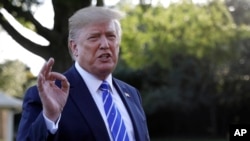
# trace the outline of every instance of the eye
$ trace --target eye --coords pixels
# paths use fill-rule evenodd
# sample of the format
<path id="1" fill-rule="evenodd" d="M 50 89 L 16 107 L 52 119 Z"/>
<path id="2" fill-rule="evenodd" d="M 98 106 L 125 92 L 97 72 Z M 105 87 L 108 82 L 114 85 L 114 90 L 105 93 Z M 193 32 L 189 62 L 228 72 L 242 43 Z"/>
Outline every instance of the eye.
<path id="1" fill-rule="evenodd" d="M 108 38 L 113 40 L 116 39 L 116 35 L 114 34 L 108 34 L 107 36 Z"/>
<path id="2" fill-rule="evenodd" d="M 89 40 L 93 41 L 98 39 L 100 37 L 96 35 L 92 35 L 88 37 L 87 40 Z"/>

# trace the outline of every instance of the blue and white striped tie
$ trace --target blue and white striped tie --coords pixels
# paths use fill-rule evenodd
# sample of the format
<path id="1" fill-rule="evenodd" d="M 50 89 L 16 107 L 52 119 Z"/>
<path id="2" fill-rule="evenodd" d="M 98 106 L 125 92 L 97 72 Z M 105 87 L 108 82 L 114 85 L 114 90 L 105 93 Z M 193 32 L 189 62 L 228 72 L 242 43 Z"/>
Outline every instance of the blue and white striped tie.
<path id="1" fill-rule="evenodd" d="M 110 129 L 113 139 L 113 141 L 129 141 L 129 140 L 125 125 L 123 121 L 120 113 L 115 105 L 112 98 L 110 86 L 109 86 L 108 82 L 104 81 L 103 82 L 100 87 L 100 90 L 103 92 L 102 97 L 104 105 L 104 109 L 107 117 L 107 119 Z"/>

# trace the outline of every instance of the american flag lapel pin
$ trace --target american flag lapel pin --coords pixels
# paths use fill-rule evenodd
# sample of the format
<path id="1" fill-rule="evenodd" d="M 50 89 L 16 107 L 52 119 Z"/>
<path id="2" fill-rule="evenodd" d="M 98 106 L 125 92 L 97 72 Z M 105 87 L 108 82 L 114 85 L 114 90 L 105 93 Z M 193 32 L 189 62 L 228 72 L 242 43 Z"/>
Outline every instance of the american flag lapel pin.
<path id="1" fill-rule="evenodd" d="M 129 94 L 125 92 L 125 96 L 127 97 L 131 97 L 130 96 Z"/>

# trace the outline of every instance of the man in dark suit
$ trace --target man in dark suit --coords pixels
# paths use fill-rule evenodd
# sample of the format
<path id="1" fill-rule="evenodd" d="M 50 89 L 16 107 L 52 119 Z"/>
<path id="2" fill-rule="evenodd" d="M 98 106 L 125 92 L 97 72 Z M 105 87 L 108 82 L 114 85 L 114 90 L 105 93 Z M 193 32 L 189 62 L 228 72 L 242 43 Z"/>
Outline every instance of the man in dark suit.
<path id="1" fill-rule="evenodd" d="M 52 71 L 52 67 L 55 59 L 51 58 L 43 66 L 38 76 L 37 85 L 28 89 L 24 99 L 22 116 L 19 127 L 17 137 L 17 141 L 108 141 L 150 141 L 145 114 L 142 107 L 141 98 L 140 94 L 137 89 L 124 82 L 112 77 L 112 73 L 116 66 L 118 61 L 119 51 L 119 47 L 121 39 L 121 28 L 119 20 L 123 17 L 120 12 L 102 7 L 88 7 L 78 10 L 69 20 L 69 38 L 68 40 L 70 52 L 75 62 L 66 72 L 62 74 Z M 111 104 L 106 104 L 109 99 Z M 115 117 L 110 118 L 114 113 Z"/>

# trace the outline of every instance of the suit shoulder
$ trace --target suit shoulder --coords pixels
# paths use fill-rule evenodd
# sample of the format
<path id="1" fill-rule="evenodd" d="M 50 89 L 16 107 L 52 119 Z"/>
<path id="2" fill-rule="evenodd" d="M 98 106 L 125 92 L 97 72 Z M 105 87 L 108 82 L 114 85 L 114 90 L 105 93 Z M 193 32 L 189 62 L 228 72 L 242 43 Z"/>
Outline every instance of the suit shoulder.
<path id="1" fill-rule="evenodd" d="M 29 100 L 36 101 L 40 101 L 40 96 L 39 98 L 38 90 L 36 85 L 29 87 L 26 91 L 24 97 L 24 101 Z"/>

